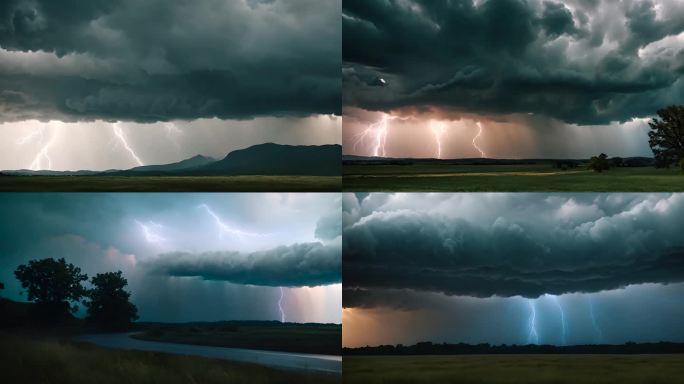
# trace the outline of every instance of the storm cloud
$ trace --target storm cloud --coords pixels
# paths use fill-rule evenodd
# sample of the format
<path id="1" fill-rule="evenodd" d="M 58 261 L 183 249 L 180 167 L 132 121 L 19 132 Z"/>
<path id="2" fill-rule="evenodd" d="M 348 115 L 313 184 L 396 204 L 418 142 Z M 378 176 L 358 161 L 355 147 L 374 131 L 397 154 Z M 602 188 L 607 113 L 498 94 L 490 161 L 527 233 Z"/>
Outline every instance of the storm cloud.
<path id="1" fill-rule="evenodd" d="M 158 259 L 151 261 L 146 265 L 152 273 L 162 274 L 170 276 L 198 277 L 208 280 L 219 280 L 239 284 L 270 286 L 286 286 L 293 287 L 327 285 L 341 282 L 341 248 L 339 243 L 332 245 L 324 245 L 320 243 L 300 243 L 246 254 L 238 252 L 215 252 L 203 253 L 198 255 L 179 252 L 161 255 Z"/>
<path id="2" fill-rule="evenodd" d="M 684 230 L 684 195 L 680 194 L 550 194 L 372 194 L 368 196 L 346 195 L 344 200 L 343 271 L 345 284 L 344 305 L 348 307 L 365 307 L 379 305 L 410 307 L 411 296 L 395 290 L 408 290 L 477 297 L 516 296 L 534 298 L 547 294 L 584 293 L 616 289 L 639 283 L 672 283 L 684 281 L 684 242 L 680 235 Z M 402 299 L 386 301 L 382 296 L 392 291 Z"/>
<path id="3" fill-rule="evenodd" d="M 225 119 L 246 119 L 258 116 L 307 116 L 315 114 L 339 114 L 341 49 L 340 2 L 311 0 L 235 1 L 207 0 L 188 2 L 147 1 L 143 3 L 133 0 L 87 1 L 8 0 L 0 4 L 0 121 L 60 119 L 64 121 L 101 119 L 145 122 L 214 117 Z"/>
<path id="4" fill-rule="evenodd" d="M 348 0 L 343 2 L 343 105 L 376 111 L 437 108 L 450 112 L 487 115 L 540 114 L 568 123 L 584 125 L 596 125 L 653 115 L 656 110 L 670 104 L 681 103 L 684 93 L 684 3 L 677 0 L 648 0 L 604 1 L 472 0 L 438 1 L 406 0 L 384 1 Z M 389 85 L 380 87 L 375 79 L 383 78 Z"/>

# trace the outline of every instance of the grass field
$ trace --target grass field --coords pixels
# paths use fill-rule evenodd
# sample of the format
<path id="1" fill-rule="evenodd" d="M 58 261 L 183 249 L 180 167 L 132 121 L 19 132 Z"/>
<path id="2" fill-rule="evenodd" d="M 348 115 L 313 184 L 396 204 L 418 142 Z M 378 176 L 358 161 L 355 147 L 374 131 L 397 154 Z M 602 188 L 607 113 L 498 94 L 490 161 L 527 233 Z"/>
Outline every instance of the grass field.
<path id="1" fill-rule="evenodd" d="M 434 164 L 415 164 L 411 165 L 343 165 L 343 190 L 365 192 L 380 191 L 489 192 L 555 192 L 559 191 L 578 192 L 684 192 L 684 173 L 677 169 L 657 169 L 652 167 L 614 168 L 600 174 L 582 167 L 574 168 L 565 171 L 553 168 L 548 164 L 516 165 L 456 165 Z"/>
<path id="2" fill-rule="evenodd" d="M 275 324 L 255 325 L 222 326 L 209 325 L 203 326 L 176 326 L 164 328 L 156 328 L 133 337 L 145 340 L 201 345 L 255 349 L 305 353 L 341 355 L 341 325 L 327 325 Z"/>
<path id="3" fill-rule="evenodd" d="M 0 381 L 7 384 L 22 383 L 50 384 L 73 383 L 117 384 L 158 383 L 170 384 L 181 383 L 257 383 L 261 384 L 278 383 L 340 383 L 340 376 L 320 373 L 278 370 L 253 364 L 238 363 L 195 357 L 181 356 L 138 351 L 111 350 L 78 343 L 59 341 L 55 339 L 29 339 L 6 335 L 0 335 Z"/>
<path id="4" fill-rule="evenodd" d="M 170 192 L 263 192 L 271 191 L 284 192 L 332 192 L 341 190 L 341 177 L 337 176 L 0 176 L 0 191 L 11 191 L 22 192 L 33 191 L 64 192 L 77 191 L 88 192 L 92 191 L 113 192 L 153 192 L 157 191 Z"/>
<path id="5" fill-rule="evenodd" d="M 343 380 L 344 384 L 427 383 L 453 383 L 466 384 L 475 383 L 484 384 L 491 383 L 504 384 L 525 383 L 529 384 L 544 383 L 562 384 L 566 383 L 619 384 L 667 384 L 681 382 L 684 375 L 684 355 L 462 355 L 458 356 L 385 356 L 343 357 Z"/>

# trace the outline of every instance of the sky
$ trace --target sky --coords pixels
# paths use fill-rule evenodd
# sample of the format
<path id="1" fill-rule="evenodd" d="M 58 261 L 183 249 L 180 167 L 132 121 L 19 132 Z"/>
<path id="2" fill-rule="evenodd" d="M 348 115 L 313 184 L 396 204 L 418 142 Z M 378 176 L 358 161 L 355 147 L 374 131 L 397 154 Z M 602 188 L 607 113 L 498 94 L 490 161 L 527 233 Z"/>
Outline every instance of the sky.
<path id="1" fill-rule="evenodd" d="M 611 156 L 652 156 L 648 143 L 648 122 L 661 107 L 684 102 L 684 3 L 679 0 L 461 0 L 449 1 L 403 0 L 382 1 L 344 0 L 342 9 L 343 143 L 345 154 L 368 156 L 446 158 L 492 157 L 497 158 L 584 158 L 604 152 Z"/>
<path id="2" fill-rule="evenodd" d="M 343 346 L 350 347 L 389 344 L 412 344 L 423 341 L 505 344 L 548 344 L 561 345 L 663 341 L 684 342 L 684 332 L 679 321 L 684 314 L 684 239 L 680 236 L 684 229 L 684 194 L 599 194 L 591 193 L 557 194 L 526 193 L 392 194 L 345 194 L 343 200 Z"/>
<path id="3" fill-rule="evenodd" d="M 341 198 L 339 194 L 193 193 L 88 193 L 78 194 L 2 193 L 0 197 L 0 216 L 13 219 L 0 222 L 0 281 L 6 285 L 1 295 L 14 300 L 25 300 L 25 294 L 13 273 L 17 266 L 34 259 L 63 258 L 79 267 L 91 277 L 98 273 L 121 270 L 128 281 L 132 302 L 138 307 L 140 320 L 172 322 L 234 320 L 276 320 L 292 322 L 341 323 Z"/>
<path id="4" fill-rule="evenodd" d="M 70 1 L 30 0 L 7 0 L 0 5 L 0 144 L 0 169 L 30 168 L 59 170 L 124 168 L 133 166 L 176 161 L 199 154 L 222 157 L 231 150 L 265 142 L 288 144 L 328 144 L 340 142 L 341 1 L 295 0 L 203 0 L 188 2 L 117 0 Z"/>

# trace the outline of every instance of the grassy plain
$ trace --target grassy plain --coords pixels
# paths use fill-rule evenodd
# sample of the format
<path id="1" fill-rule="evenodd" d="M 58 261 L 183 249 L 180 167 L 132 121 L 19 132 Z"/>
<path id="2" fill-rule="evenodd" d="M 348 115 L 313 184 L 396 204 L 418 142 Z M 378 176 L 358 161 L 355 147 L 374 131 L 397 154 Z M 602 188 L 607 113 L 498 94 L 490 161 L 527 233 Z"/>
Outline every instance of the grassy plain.
<path id="1" fill-rule="evenodd" d="M 436 383 L 483 384 L 547 383 L 562 384 L 568 383 L 617 384 L 667 384 L 681 382 L 684 372 L 684 355 L 460 355 L 456 356 L 345 356 L 343 360 L 343 384 L 383 384 L 387 383 L 404 384 Z"/>
<path id="2" fill-rule="evenodd" d="M 276 322 L 247 324 L 236 321 L 236 325 L 219 325 L 210 323 L 203 325 L 157 327 L 132 337 L 140 339 L 154 341 L 213 346 L 268 350 L 289 352 L 340 355 L 341 351 L 341 325 L 313 324 L 281 324 Z"/>
<path id="3" fill-rule="evenodd" d="M 465 192 L 650 192 L 684 192 L 684 173 L 677 169 L 657 169 L 653 167 L 634 167 L 616 168 L 600 173 L 581 167 L 564 170 L 553 168 L 550 164 L 510 165 L 458 165 L 418 163 L 410 165 L 366 165 L 344 164 L 343 169 L 343 190 L 363 192 L 386 191 Z"/>
<path id="4" fill-rule="evenodd" d="M 0 334 L 0 366 L 2 382 L 7 384 L 22 383 L 50 384 L 75 383 L 115 384 L 160 383 L 168 384 L 185 383 L 257 383 L 261 384 L 310 383 L 340 383 L 340 375 L 300 371 L 280 370 L 253 364 L 232 362 L 195 357 L 129 350 L 111 350 L 90 345 L 52 338 L 30 338 L 4 334 Z"/>
<path id="5" fill-rule="evenodd" d="M 0 191 L 30 192 L 28 191 L 67 192 L 77 191 L 84 192 L 222 192 L 332 192 L 341 190 L 341 176 L 259 176 L 254 176 L 0 176 Z"/>

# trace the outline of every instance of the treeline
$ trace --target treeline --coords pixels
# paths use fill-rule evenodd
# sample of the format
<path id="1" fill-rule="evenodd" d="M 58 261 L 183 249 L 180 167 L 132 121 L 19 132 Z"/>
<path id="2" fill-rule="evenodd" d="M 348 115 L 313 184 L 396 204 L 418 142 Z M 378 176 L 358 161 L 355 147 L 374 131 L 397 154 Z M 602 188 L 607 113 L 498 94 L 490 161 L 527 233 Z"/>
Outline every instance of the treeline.
<path id="1" fill-rule="evenodd" d="M 600 344 L 563 346 L 545 345 L 491 345 L 487 343 L 474 345 L 462 343 L 454 344 L 443 343 L 439 344 L 428 342 L 421 342 L 407 347 L 401 344 L 395 345 L 368 346 L 357 348 L 343 348 L 343 355 L 349 356 L 360 355 L 448 355 L 471 354 L 661 354 L 684 353 L 684 343 L 661 342 L 655 343 L 638 343 L 630 342 L 618 345 Z"/>
<path id="2" fill-rule="evenodd" d="M 30 260 L 27 264 L 16 267 L 14 274 L 26 291 L 28 301 L 32 302 L 23 318 L 44 325 L 53 325 L 66 322 L 73 319 L 73 314 L 77 312 L 79 303 L 85 306 L 87 310 L 86 320 L 91 324 L 107 329 L 125 329 L 138 318 L 136 306 L 130 302 L 130 293 L 124 290 L 128 283 L 121 271 L 98 273 L 89 280 L 88 275 L 82 272 L 80 268 L 62 259 L 45 258 L 38 260 Z M 9 314 L 3 313 L 0 319 L 0 324 L 12 324 L 12 319 L 5 319 Z M 85 287 L 84 282 L 89 282 L 91 287 Z"/>

